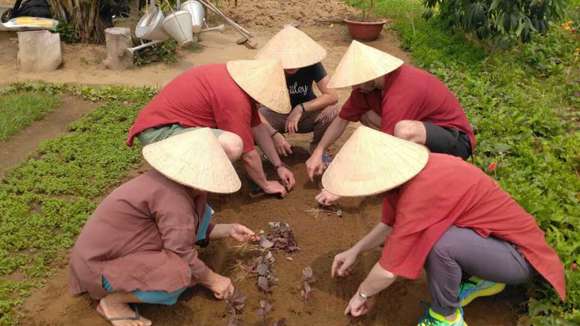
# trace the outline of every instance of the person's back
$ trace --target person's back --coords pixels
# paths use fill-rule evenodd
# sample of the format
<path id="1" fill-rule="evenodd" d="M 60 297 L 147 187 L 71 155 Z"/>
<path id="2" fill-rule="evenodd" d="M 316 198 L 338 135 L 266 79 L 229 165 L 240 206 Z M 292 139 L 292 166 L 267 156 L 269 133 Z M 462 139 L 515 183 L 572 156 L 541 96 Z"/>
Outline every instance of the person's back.
<path id="1" fill-rule="evenodd" d="M 170 82 L 139 112 L 138 116 L 130 130 L 127 143 L 132 144 L 134 137 L 145 129 L 158 127 L 166 125 L 177 124 L 187 127 L 203 127 L 218 128 L 221 123 L 229 118 L 229 110 L 235 110 L 246 112 L 250 117 L 252 104 L 250 98 L 235 82 L 228 73 L 225 64 L 208 64 L 191 68 L 174 79 Z"/>

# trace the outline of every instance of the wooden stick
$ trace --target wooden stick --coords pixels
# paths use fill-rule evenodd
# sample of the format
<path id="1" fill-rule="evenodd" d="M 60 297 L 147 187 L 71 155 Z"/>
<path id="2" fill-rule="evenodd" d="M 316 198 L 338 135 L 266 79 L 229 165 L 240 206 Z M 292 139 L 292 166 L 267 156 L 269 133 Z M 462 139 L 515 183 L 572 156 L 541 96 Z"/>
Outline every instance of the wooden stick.
<path id="1" fill-rule="evenodd" d="M 223 12 L 212 3 L 210 1 L 202 0 L 198 0 L 203 4 L 209 9 L 225 20 L 233 27 L 240 32 L 240 34 L 249 38 L 253 37 L 253 34 L 230 18 L 226 16 Z"/>
<path id="2" fill-rule="evenodd" d="M 238 30 L 243 32 L 245 35 L 250 37 L 253 36 L 252 33 L 247 30 L 230 18 L 225 15 L 222 11 L 210 2 L 208 1 L 203 0 L 199 1 L 201 2 L 208 7 L 208 8 L 221 17 L 227 22 Z"/>

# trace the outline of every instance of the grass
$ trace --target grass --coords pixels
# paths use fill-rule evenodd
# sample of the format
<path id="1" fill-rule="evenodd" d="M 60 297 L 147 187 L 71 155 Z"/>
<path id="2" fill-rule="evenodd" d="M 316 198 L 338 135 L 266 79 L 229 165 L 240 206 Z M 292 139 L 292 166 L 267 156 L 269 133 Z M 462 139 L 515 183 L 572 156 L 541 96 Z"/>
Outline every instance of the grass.
<path id="1" fill-rule="evenodd" d="M 95 203 L 99 197 L 125 177 L 128 172 L 141 162 L 139 148 L 128 148 L 124 142 L 127 131 L 137 112 L 152 97 L 152 90 L 109 87 L 101 88 L 77 88 L 39 84 L 25 85 L 19 84 L 3 90 L 6 95 L 43 91 L 59 94 L 68 92 L 80 95 L 89 100 L 99 101 L 102 105 L 93 112 L 70 125 L 68 133 L 62 137 L 42 143 L 34 157 L 9 173 L 0 184 L 0 325 L 12 325 L 18 322 L 17 307 L 34 287 L 41 285 L 54 265 L 73 244 L 78 233 L 95 207 Z"/>
<path id="2" fill-rule="evenodd" d="M 496 49 L 492 44 L 481 44 L 468 35 L 447 29 L 437 20 L 425 21 L 421 16 L 423 8 L 418 0 L 379 0 L 375 13 L 394 19 L 393 28 L 399 33 L 403 47 L 411 53 L 414 64 L 430 71 L 442 79 L 459 98 L 475 130 L 479 142 L 474 162 L 491 175 L 529 212 L 536 217 L 539 224 L 546 233 L 546 239 L 556 250 L 564 263 L 566 270 L 568 298 L 565 303 L 560 302 L 552 289 L 543 282 L 536 282 L 529 290 L 528 312 L 533 325 L 566 325 L 580 322 L 580 272 L 576 270 L 580 251 L 580 206 L 578 194 L 580 183 L 578 176 L 580 159 L 580 135 L 578 131 L 580 95 L 578 68 L 580 57 L 576 35 L 560 27 L 561 22 L 554 23 L 546 35 L 536 36 L 530 44 L 521 44 L 509 50 Z M 565 20 L 580 21 L 579 1 L 573 0 Z"/>
<path id="3" fill-rule="evenodd" d="M 54 94 L 43 92 L 26 92 L 4 94 L 0 93 L 0 141 L 4 141 L 20 130 L 28 126 L 33 122 L 41 119 L 47 114 L 55 109 L 60 103 L 59 97 Z"/>

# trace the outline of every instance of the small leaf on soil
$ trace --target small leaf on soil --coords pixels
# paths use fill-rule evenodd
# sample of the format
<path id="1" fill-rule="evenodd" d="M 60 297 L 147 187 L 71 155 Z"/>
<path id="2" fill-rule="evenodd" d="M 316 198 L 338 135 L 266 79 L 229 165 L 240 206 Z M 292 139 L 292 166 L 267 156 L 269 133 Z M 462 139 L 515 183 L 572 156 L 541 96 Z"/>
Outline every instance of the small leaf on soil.
<path id="1" fill-rule="evenodd" d="M 310 299 L 312 291 L 312 289 L 309 283 L 305 281 L 304 283 L 303 281 L 303 289 L 301 290 L 301 294 L 304 300 L 304 301 L 308 301 Z"/>
<path id="2" fill-rule="evenodd" d="M 285 326 L 287 325 L 286 320 L 286 318 L 282 318 L 275 322 L 272 326 Z"/>
<path id="3" fill-rule="evenodd" d="M 266 238 L 267 237 L 261 237 L 260 240 L 260 247 L 264 248 L 265 249 L 269 249 L 273 247 L 274 245 L 274 243 Z"/>
<path id="4" fill-rule="evenodd" d="M 256 272 L 261 276 L 267 276 L 270 272 L 268 265 L 267 265 L 264 263 L 260 263 L 257 265 Z"/>
<path id="5" fill-rule="evenodd" d="M 303 277 L 304 281 L 308 282 L 309 281 L 314 279 L 314 276 L 312 268 L 309 266 L 308 266 L 303 269 Z"/>
<path id="6" fill-rule="evenodd" d="M 242 325 L 239 316 L 235 315 L 231 315 L 229 318 L 227 325 L 228 326 L 238 326 Z"/>
<path id="7" fill-rule="evenodd" d="M 264 292 L 268 292 L 267 293 L 271 291 L 269 282 L 267 278 L 263 276 L 259 276 L 258 279 L 257 284 L 258 288 Z"/>
<path id="8" fill-rule="evenodd" d="M 269 250 L 266 255 L 264 257 L 268 262 L 269 263 L 271 264 L 275 262 L 275 259 L 273 255 Z"/>
<path id="9" fill-rule="evenodd" d="M 260 300 L 259 304 L 260 306 L 260 308 L 256 311 L 257 315 L 263 319 L 265 319 L 265 318 L 270 311 L 271 311 L 272 307 L 271 303 L 265 300 Z"/>
<path id="10" fill-rule="evenodd" d="M 238 288 L 236 288 L 232 297 L 228 300 L 225 302 L 237 313 L 241 313 L 241 312 L 245 306 L 245 302 L 248 298 L 243 294 L 241 292 Z"/>

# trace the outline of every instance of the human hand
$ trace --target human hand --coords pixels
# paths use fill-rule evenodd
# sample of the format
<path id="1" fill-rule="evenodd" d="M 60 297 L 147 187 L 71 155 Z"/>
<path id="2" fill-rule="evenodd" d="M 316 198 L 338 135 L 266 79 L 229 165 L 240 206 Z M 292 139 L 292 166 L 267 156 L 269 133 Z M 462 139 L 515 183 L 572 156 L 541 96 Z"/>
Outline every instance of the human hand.
<path id="1" fill-rule="evenodd" d="M 358 317 L 368 313 L 371 309 L 373 305 L 373 300 L 369 298 L 370 299 L 365 299 L 360 296 L 359 293 L 360 290 L 357 291 L 350 300 L 344 312 L 345 316 L 350 314 L 353 317 Z"/>
<path id="2" fill-rule="evenodd" d="M 278 194 L 282 197 L 284 197 L 287 195 L 287 191 L 285 187 L 277 181 L 266 181 L 266 185 L 262 188 L 265 193 L 268 194 Z"/>
<path id="3" fill-rule="evenodd" d="M 334 258 L 331 269 L 331 277 L 333 278 L 338 277 L 345 277 L 350 275 L 352 271 L 353 266 L 358 256 L 357 252 L 351 248 L 351 249 L 345 251 L 336 255 Z"/>
<path id="4" fill-rule="evenodd" d="M 314 176 L 321 175 L 324 171 L 324 164 L 322 158 L 322 154 L 318 154 L 315 150 L 306 162 L 306 167 L 308 176 L 311 181 L 314 181 Z"/>
<path id="5" fill-rule="evenodd" d="M 233 224 L 229 224 L 229 229 L 228 236 L 240 242 L 257 241 L 259 238 L 252 230 L 245 226 L 240 224 L 235 223 Z"/>
<path id="6" fill-rule="evenodd" d="M 335 195 L 323 189 L 315 198 L 319 204 L 325 206 L 329 206 L 331 205 L 341 197 L 336 195 Z"/>
<path id="7" fill-rule="evenodd" d="M 297 105 L 297 106 L 293 108 L 286 121 L 286 130 L 290 133 L 294 133 L 298 132 L 298 125 L 301 118 L 304 112 L 304 110 L 302 105 Z"/>
<path id="8" fill-rule="evenodd" d="M 227 277 L 218 274 L 210 270 L 205 280 L 202 280 L 201 283 L 213 292 L 215 298 L 221 300 L 230 298 L 234 292 L 234 287 L 232 281 Z"/>
<path id="9" fill-rule="evenodd" d="M 279 176 L 287 190 L 291 190 L 294 187 L 295 183 L 295 178 L 293 174 L 288 168 L 284 166 L 281 166 L 277 168 L 278 177 Z"/>
<path id="10" fill-rule="evenodd" d="M 320 122 L 324 124 L 331 121 L 332 120 L 337 116 L 338 110 L 339 109 L 338 105 L 331 105 L 322 110 L 316 118 L 315 120 L 316 122 Z"/>
<path id="11" fill-rule="evenodd" d="M 291 147 L 291 146 L 283 135 L 279 133 L 276 133 L 273 137 L 274 147 L 275 145 L 276 150 L 280 156 L 284 156 L 285 157 L 293 153 Z"/>

